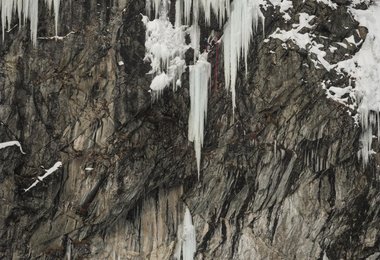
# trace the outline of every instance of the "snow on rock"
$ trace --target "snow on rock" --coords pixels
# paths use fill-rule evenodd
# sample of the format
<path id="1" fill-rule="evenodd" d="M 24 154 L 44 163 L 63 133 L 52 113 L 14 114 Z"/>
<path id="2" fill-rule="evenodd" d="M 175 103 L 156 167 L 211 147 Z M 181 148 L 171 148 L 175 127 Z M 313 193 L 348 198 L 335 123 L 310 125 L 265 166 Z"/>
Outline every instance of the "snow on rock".
<path id="1" fill-rule="evenodd" d="M 252 36 L 254 31 L 257 27 L 259 19 L 265 20 L 259 6 L 260 1 L 240 0 L 235 0 L 232 4 L 230 17 L 224 29 L 223 43 L 224 51 L 224 61 L 225 83 L 227 90 L 231 90 L 232 98 L 233 111 L 236 106 L 236 95 L 235 88 L 239 64 L 242 57 L 244 57 L 246 74 L 248 67 L 248 53 Z"/>
<path id="2" fill-rule="evenodd" d="M 293 25 L 292 29 L 287 31 L 278 29 L 269 37 L 279 39 L 284 42 L 291 41 L 301 48 L 308 51 L 310 59 L 317 69 L 320 65 L 329 72 L 333 70 L 338 74 L 348 73 L 355 82 L 355 87 L 352 86 L 350 81 L 349 85 L 343 88 L 333 87 L 335 86 L 326 87 L 328 82 L 322 82 L 322 87 L 326 89 L 327 97 L 345 105 L 352 109 L 357 109 L 360 117 L 360 123 L 362 130 L 360 139 L 362 146 L 358 154 L 361 159 L 364 167 L 368 163 L 370 154 L 375 153 L 372 149 L 373 132 L 377 131 L 376 135 L 380 141 L 380 37 L 380 3 L 374 0 L 367 10 L 361 10 L 349 8 L 355 20 L 359 21 L 360 25 L 369 29 L 365 41 L 356 42 L 353 36 L 346 38 L 344 43 L 335 43 L 347 49 L 347 44 L 353 45 L 360 48 L 353 58 L 332 64 L 325 59 L 326 53 L 323 49 L 329 49 L 332 53 L 338 48 L 331 46 L 325 46 L 317 42 L 316 36 L 304 29 L 313 29 L 312 23 L 314 16 L 304 13 L 299 13 L 299 23 Z M 334 9 L 338 7 L 329 0 L 319 0 L 317 1 L 325 4 Z M 365 0 L 354 0 L 352 6 L 362 3 L 370 4 L 370 2 Z M 272 4 L 279 5 L 283 2 L 279 0 L 271 0 Z M 303 33 L 299 33 L 302 29 Z"/>
<path id="3" fill-rule="evenodd" d="M 0 150 L 8 147 L 14 146 L 18 146 L 20 150 L 21 153 L 24 154 L 26 153 L 24 152 L 20 143 L 21 142 L 15 141 L 10 141 L 6 142 L 0 143 Z"/>
<path id="4" fill-rule="evenodd" d="M 323 49 L 325 46 L 315 41 L 315 35 L 308 32 L 300 33 L 303 28 L 312 29 L 313 25 L 310 24 L 315 17 L 306 13 L 299 13 L 299 23 L 293 25 L 293 29 L 287 31 L 278 29 L 271 35 L 268 37 L 272 38 L 279 39 L 284 42 L 290 40 L 302 49 L 309 51 L 310 58 L 313 62 L 316 68 L 319 68 L 319 65 L 322 65 L 325 70 L 329 71 L 336 67 L 331 64 L 325 59 L 326 53 Z"/>
<path id="5" fill-rule="evenodd" d="M 62 167 L 62 162 L 58 161 L 49 169 L 45 170 L 45 174 L 42 176 L 38 176 L 36 181 L 26 189 L 24 189 L 24 192 L 28 192 L 30 190 L 34 187 L 37 186 L 38 183 L 41 182 L 47 177 L 56 171 L 60 168 Z"/>
<path id="6" fill-rule="evenodd" d="M 19 25 L 26 24 L 26 20 L 30 20 L 31 39 L 35 47 L 37 44 L 38 14 L 39 7 L 38 6 L 39 1 L 35 0 L 0 0 L 1 16 L 2 31 L 3 41 L 5 36 L 5 28 L 9 31 L 11 30 L 11 24 L 13 15 L 17 13 L 18 15 L 18 21 Z M 59 13 L 60 4 L 60 0 L 46 0 L 44 1 L 50 11 L 54 7 L 55 25 L 55 32 L 56 36 L 58 35 Z"/>
<path id="7" fill-rule="evenodd" d="M 198 176 L 199 178 L 200 171 L 201 153 L 201 149 L 203 145 L 204 135 L 204 125 L 207 115 L 208 93 L 208 89 L 210 84 L 211 74 L 211 64 L 207 60 L 207 53 L 203 53 L 199 58 L 198 62 L 194 65 L 190 67 L 190 105 L 191 103 L 189 118 L 189 122 L 188 137 L 189 141 L 194 142 L 195 153 L 197 162 Z"/>
<path id="8" fill-rule="evenodd" d="M 288 12 L 293 6 L 293 5 L 292 1 L 288 0 L 269 0 L 269 1 L 273 6 L 278 7 L 279 7 L 279 12 L 283 14 L 283 18 L 285 21 L 289 21 L 291 18 Z"/>
<path id="9" fill-rule="evenodd" d="M 331 0 L 317 0 L 318 3 L 323 3 L 328 6 L 332 9 L 337 9 L 337 4 L 332 2 Z"/>
<path id="10" fill-rule="evenodd" d="M 332 86 L 330 81 L 324 82 L 326 81 L 322 82 L 322 88 L 326 90 L 327 99 L 328 98 L 329 98 L 348 107 L 352 110 L 354 110 L 358 107 L 356 107 L 356 103 L 352 102 L 357 99 L 356 98 L 354 93 L 354 89 L 351 85 L 342 88 L 338 87 Z M 327 87 L 327 85 L 330 85 L 330 87 Z"/>
<path id="11" fill-rule="evenodd" d="M 349 73 L 355 81 L 355 92 L 358 104 L 358 110 L 360 117 L 360 123 L 362 128 L 361 139 L 362 147 L 358 154 L 361 159 L 364 167 L 369 161 L 369 155 L 373 153 L 372 148 L 373 131 L 377 129 L 377 138 L 380 139 L 380 120 L 379 116 L 380 110 L 380 39 L 380 3 L 375 2 L 366 10 L 351 9 L 351 11 L 357 21 L 359 21 L 360 25 L 368 28 L 368 33 L 364 42 L 361 48 L 352 59 L 338 63 L 338 69 Z"/>

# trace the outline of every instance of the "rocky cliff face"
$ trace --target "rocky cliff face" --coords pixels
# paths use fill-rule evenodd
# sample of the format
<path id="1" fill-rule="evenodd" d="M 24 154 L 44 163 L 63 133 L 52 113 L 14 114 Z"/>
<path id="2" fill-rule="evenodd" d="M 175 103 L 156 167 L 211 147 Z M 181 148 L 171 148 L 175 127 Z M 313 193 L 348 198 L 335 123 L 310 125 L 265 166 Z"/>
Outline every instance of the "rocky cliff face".
<path id="1" fill-rule="evenodd" d="M 182 239 L 180 232 L 186 207 L 190 209 L 196 231 L 197 259 L 377 259 L 380 255 L 380 222 L 379 157 L 375 154 L 365 168 L 358 159 L 360 129 L 351 116 L 355 111 L 327 97 L 322 82 L 332 82 L 337 88 L 349 85 L 349 77 L 337 74 L 315 64 L 316 54 L 304 50 L 292 41 L 269 37 L 278 29 L 291 30 L 294 24 L 301 24 L 302 13 L 315 16 L 302 31 L 311 33 L 317 43 L 326 46 L 326 61 L 337 62 L 349 58 L 360 49 L 360 44 L 333 45 L 351 36 L 358 41 L 365 39 L 366 30 L 351 17 L 347 9 L 351 1 L 331 1 L 293 0 L 287 23 L 279 6 L 269 4 L 263 10 L 266 20 L 255 35 L 249 55 L 247 77 L 243 65 L 238 72 L 236 107 L 233 119 L 229 93 L 224 90 L 222 52 L 214 47 L 208 56 L 213 68 L 200 178 L 198 179 L 194 151 L 187 139 L 189 101 L 188 78 L 184 75 L 183 86 L 176 91 L 166 90 L 158 101 L 151 102 L 149 64 L 143 63 L 145 31 L 141 16 L 145 9 L 145 0 L 128 1 L 90 0 L 86 1 L 62 1 L 60 35 L 68 35 L 61 40 L 39 39 L 37 49 L 32 46 L 26 29 L 8 32 L 0 48 L 0 142 L 17 139 L 22 145 L 25 155 L 15 146 L 0 150 L 0 259 L 172 259 Z M 38 37 L 48 37 L 54 30 L 53 19 L 44 13 L 42 6 Z M 64 165 L 28 192 L 23 192 L 45 171 L 59 161 Z M 211 28 L 202 27 L 202 35 L 209 35 Z M 191 49 L 188 54 L 188 64 L 192 61 Z M 357 8 L 367 8 L 362 2 Z M 336 46 L 333 52 L 327 46 Z"/>

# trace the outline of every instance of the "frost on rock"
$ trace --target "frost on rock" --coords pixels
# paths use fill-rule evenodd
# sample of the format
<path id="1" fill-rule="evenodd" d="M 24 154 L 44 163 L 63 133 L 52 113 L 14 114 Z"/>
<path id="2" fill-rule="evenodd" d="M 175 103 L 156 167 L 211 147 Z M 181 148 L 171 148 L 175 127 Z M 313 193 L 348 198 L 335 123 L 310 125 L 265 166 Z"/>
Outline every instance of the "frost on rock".
<path id="1" fill-rule="evenodd" d="M 235 0 L 232 4 L 230 17 L 224 29 L 223 43 L 224 45 L 224 61 L 225 83 L 227 90 L 231 90 L 232 97 L 233 111 L 236 106 L 236 95 L 235 89 L 238 67 L 243 56 L 244 58 L 246 74 L 248 70 L 248 56 L 249 48 L 253 32 L 257 29 L 259 18 L 265 20 L 259 6 L 259 1 L 241 0 Z"/>
<path id="2" fill-rule="evenodd" d="M 27 189 L 24 189 L 24 192 L 28 192 L 30 190 L 34 187 L 38 185 L 39 182 L 41 182 L 47 177 L 56 171 L 61 167 L 62 167 L 62 162 L 59 161 L 54 164 L 54 166 L 49 169 L 45 170 L 45 174 L 42 176 L 38 176 L 36 181 L 30 185 Z"/>
<path id="3" fill-rule="evenodd" d="M 21 142 L 15 141 L 10 141 L 6 142 L 0 143 L 0 150 L 8 147 L 14 146 L 18 146 L 20 150 L 21 153 L 24 154 L 26 153 L 24 152 L 20 143 Z"/>
<path id="4" fill-rule="evenodd" d="M 6 29 L 9 31 L 11 30 L 12 20 L 13 15 L 16 14 L 18 15 L 18 21 L 19 25 L 25 25 L 28 19 L 30 21 L 30 25 L 31 39 L 35 47 L 37 44 L 38 15 L 38 0 L 0 0 L 1 13 L 2 35 L 4 41 Z M 58 35 L 59 13 L 60 4 L 60 0 L 43 0 L 50 11 L 54 8 L 55 24 L 55 34 Z"/>
<path id="5" fill-rule="evenodd" d="M 186 207 L 183 223 L 183 224 L 179 226 L 178 231 L 178 242 L 174 255 L 174 259 L 179 260 L 181 259 L 186 260 L 192 260 L 194 259 L 194 255 L 196 251 L 196 237 L 195 228 L 193 225 L 192 221 L 192 217 L 189 209 Z M 181 252 L 182 254 L 182 259 L 181 256 Z"/>
<path id="6" fill-rule="evenodd" d="M 350 74 L 355 80 L 355 92 L 357 97 L 358 107 L 358 112 L 360 116 L 360 122 L 362 129 L 360 140 L 362 145 L 358 155 L 362 159 L 363 167 L 368 163 L 370 154 L 374 153 L 372 149 L 373 132 L 377 132 L 377 137 L 380 141 L 380 120 L 379 116 L 380 110 L 380 58 L 380 4 L 375 2 L 366 10 L 361 10 L 351 9 L 355 19 L 359 21 L 360 25 L 368 28 L 368 33 L 364 42 L 359 52 L 358 51 L 352 59 L 338 63 L 338 68 Z"/>
<path id="7" fill-rule="evenodd" d="M 200 57 L 198 61 L 194 66 L 190 66 L 190 105 L 191 103 L 189 118 L 189 122 L 188 137 L 189 141 L 194 142 L 195 153 L 197 162 L 198 176 L 199 177 L 200 170 L 201 154 L 201 149 L 203 145 L 204 135 L 204 125 L 206 118 L 207 114 L 208 94 L 208 90 L 210 82 L 211 74 L 211 64 L 207 60 L 207 53 L 203 53 Z"/>

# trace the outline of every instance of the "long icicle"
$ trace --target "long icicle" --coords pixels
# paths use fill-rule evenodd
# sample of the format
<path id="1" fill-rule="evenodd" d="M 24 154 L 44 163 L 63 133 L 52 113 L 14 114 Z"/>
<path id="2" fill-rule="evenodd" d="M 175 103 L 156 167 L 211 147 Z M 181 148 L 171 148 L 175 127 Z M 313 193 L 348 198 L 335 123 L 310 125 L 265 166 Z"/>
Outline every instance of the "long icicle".
<path id="1" fill-rule="evenodd" d="M 6 28 L 10 31 L 12 20 L 13 13 L 17 14 L 19 26 L 26 24 L 26 20 L 30 20 L 30 29 L 31 39 L 34 46 L 38 45 L 37 44 L 38 19 L 39 13 L 39 0 L 0 0 L 1 13 L 2 33 L 3 42 L 5 38 Z M 45 0 L 44 2 L 48 9 L 51 10 L 52 6 L 54 7 L 55 25 L 55 35 L 58 36 L 59 15 L 60 5 L 60 0 Z"/>
<path id="2" fill-rule="evenodd" d="M 204 137 L 204 125 L 207 115 L 208 94 L 208 90 L 210 82 L 211 74 L 211 64 L 207 60 L 207 53 L 203 53 L 205 54 L 200 55 L 198 62 L 194 65 L 190 67 L 190 105 L 191 103 L 189 118 L 189 122 L 188 137 L 189 141 L 194 142 L 194 145 L 196 157 L 198 174 L 198 179 L 200 176 L 201 150 L 203 145 Z"/>

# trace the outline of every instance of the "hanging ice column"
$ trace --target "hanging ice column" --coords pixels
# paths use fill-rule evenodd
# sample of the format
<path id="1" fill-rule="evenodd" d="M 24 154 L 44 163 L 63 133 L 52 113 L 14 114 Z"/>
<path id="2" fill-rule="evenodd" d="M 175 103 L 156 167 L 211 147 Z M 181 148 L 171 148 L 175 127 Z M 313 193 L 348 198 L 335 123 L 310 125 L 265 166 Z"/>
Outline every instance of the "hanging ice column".
<path id="1" fill-rule="evenodd" d="M 200 50 L 200 35 L 201 35 L 199 23 L 199 15 L 200 11 L 203 11 L 206 25 L 210 25 L 212 12 L 216 15 L 219 26 L 222 27 L 223 23 L 229 15 L 230 11 L 230 0 L 176 0 L 176 26 L 182 25 L 183 23 L 189 27 L 187 31 L 190 37 L 191 41 L 190 45 L 194 50 L 194 60 L 195 62 L 202 50 Z"/>
<path id="2" fill-rule="evenodd" d="M 5 36 L 5 27 L 8 31 L 11 30 L 12 17 L 14 13 L 18 13 L 18 20 L 19 26 L 26 24 L 27 19 L 30 21 L 30 25 L 31 39 L 35 47 L 37 44 L 38 16 L 39 6 L 37 0 L 0 0 L 1 12 L 2 33 L 3 41 Z M 60 4 L 60 0 L 44 0 L 45 3 L 50 10 L 54 7 L 55 25 L 55 31 L 56 37 L 58 34 L 59 12 Z"/>
<path id="3" fill-rule="evenodd" d="M 201 153 L 201 149 L 203 145 L 204 135 L 204 123 L 206 119 L 207 114 L 208 94 L 208 88 L 210 83 L 211 73 L 211 64 L 207 60 L 207 54 L 205 53 L 200 56 L 198 62 L 194 65 L 190 67 L 190 105 L 191 103 L 189 118 L 189 122 L 188 137 L 189 141 L 194 142 L 195 153 L 197 162 L 198 176 L 199 178 L 200 171 Z"/>
<path id="4" fill-rule="evenodd" d="M 246 75 L 248 71 L 248 55 L 251 39 L 253 35 L 253 31 L 257 29 L 258 22 L 259 18 L 265 19 L 259 7 L 259 1 L 245 0 L 235 0 L 232 4 L 230 18 L 224 29 L 223 43 L 224 45 L 224 60 L 225 82 L 226 89 L 231 91 L 233 110 L 236 108 L 236 95 L 235 88 L 238 70 L 241 58 L 244 57 Z"/>
<path id="5" fill-rule="evenodd" d="M 192 217 L 189 209 L 186 207 L 184 218 L 182 226 L 179 226 L 178 231 L 178 242 L 174 255 L 174 259 L 179 260 L 181 259 L 181 251 L 182 253 L 182 259 L 185 260 L 192 260 L 194 259 L 194 255 L 196 252 L 196 237 L 195 228 L 193 225 L 192 221 Z"/>
<path id="6" fill-rule="evenodd" d="M 175 28 L 170 22 L 167 16 L 169 5 L 168 0 L 147 0 L 146 5 L 148 15 L 154 10 L 155 16 L 160 18 L 150 22 L 147 17 L 142 18 L 147 28 L 146 37 L 146 54 L 145 59 L 150 61 L 152 66 L 150 73 L 155 75 L 150 87 L 155 93 L 159 93 L 174 80 L 172 75 L 179 77 L 183 73 L 185 66 L 183 57 L 188 47 L 185 43 L 185 35 L 182 24 L 189 26 L 185 33 L 190 34 L 191 46 L 194 50 L 194 56 L 195 65 L 190 66 L 190 93 L 191 105 L 189 119 L 188 139 L 194 143 L 197 164 L 198 176 L 200 172 L 201 152 L 204 135 L 204 126 L 207 110 L 208 90 L 211 74 L 211 65 L 207 61 L 207 54 L 200 55 L 196 62 L 200 51 L 200 28 L 198 23 L 199 12 L 203 10 L 206 24 L 211 22 L 211 11 L 215 13 L 221 28 L 225 19 L 230 18 L 225 28 L 224 35 L 224 44 L 225 66 L 226 88 L 232 91 L 233 108 L 236 108 L 235 95 L 235 87 L 238 67 L 241 57 L 244 55 L 247 73 L 247 60 L 249 47 L 254 28 L 257 26 L 259 17 L 264 18 L 260 10 L 258 1 L 250 0 L 235 0 L 230 7 L 230 0 L 176 0 L 176 11 Z M 177 66 L 173 61 L 180 61 L 181 66 Z"/>

